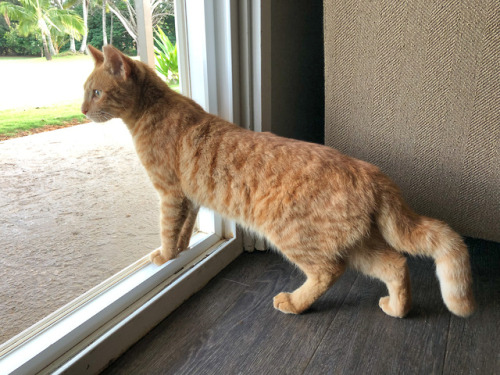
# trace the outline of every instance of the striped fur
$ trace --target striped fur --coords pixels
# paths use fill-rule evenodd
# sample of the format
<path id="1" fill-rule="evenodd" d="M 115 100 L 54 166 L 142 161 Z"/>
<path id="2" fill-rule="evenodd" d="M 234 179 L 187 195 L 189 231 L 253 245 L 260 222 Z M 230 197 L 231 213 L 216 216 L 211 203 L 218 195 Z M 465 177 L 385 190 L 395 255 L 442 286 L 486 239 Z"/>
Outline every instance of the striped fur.
<path id="1" fill-rule="evenodd" d="M 171 90 L 144 64 L 130 59 L 111 46 L 104 47 L 104 54 L 89 46 L 96 63 L 95 68 L 85 84 L 85 100 L 81 109 L 92 121 L 104 121 L 111 117 L 122 118 L 131 132 L 138 154 L 161 198 L 161 249 L 152 253 L 151 258 L 155 264 L 161 264 L 175 257 L 187 247 L 199 206 L 203 205 L 214 210 L 263 236 L 306 274 L 307 281 L 293 293 L 280 293 L 274 299 L 274 307 L 286 313 L 302 313 L 342 275 L 347 265 L 379 279 L 387 285 L 389 296 L 381 298 L 379 305 L 389 316 L 402 317 L 408 312 L 411 302 L 409 273 L 403 253 L 429 256 L 435 259 L 443 298 L 450 311 L 459 316 L 468 316 L 474 311 L 474 300 L 471 290 L 471 273 L 467 249 L 460 237 L 442 222 L 417 215 L 406 206 L 396 185 L 375 166 L 346 156 L 331 148 L 284 138 L 268 133 L 255 133 L 240 128 L 206 112 L 193 101 Z M 92 93 L 100 89 L 99 98 Z"/>

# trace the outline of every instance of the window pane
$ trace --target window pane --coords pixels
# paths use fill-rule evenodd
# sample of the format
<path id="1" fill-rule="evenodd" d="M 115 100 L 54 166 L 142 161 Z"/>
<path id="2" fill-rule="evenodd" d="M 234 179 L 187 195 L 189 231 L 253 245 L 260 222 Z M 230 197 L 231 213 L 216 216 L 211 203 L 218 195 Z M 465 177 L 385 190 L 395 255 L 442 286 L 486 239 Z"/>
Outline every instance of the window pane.
<path id="1" fill-rule="evenodd" d="M 127 130 L 119 120 L 108 124 L 87 124 L 7 141 L 0 143 L 0 155 L 2 162 L 2 193 L 0 197 L 0 247 L 3 251 L 0 267 L 0 310 L 1 342 L 5 341 L 89 289 L 140 258 L 159 245 L 158 214 L 158 198 L 136 156 Z"/>
<path id="2" fill-rule="evenodd" d="M 2 253 L 0 260 L 0 344 L 11 338 L 54 311 L 160 246 L 158 197 L 136 155 L 129 132 L 119 119 L 102 124 L 89 123 L 0 142 L 0 246 Z M 18 118 L 24 111 L 20 108 L 60 104 L 61 99 L 80 104 L 83 94 L 83 83 L 94 66 L 90 56 L 54 57 L 51 63 L 39 58 L 17 60 L 14 65 L 11 60 L 0 59 L 1 81 L 13 90 L 0 90 L 0 103 L 10 103 L 8 108 L 4 105 L 0 109 L 19 108 Z M 118 20 L 114 17 L 114 45 L 134 55 L 135 47 Z M 174 16 L 167 16 L 159 25 L 175 46 Z M 92 28 L 102 27 L 101 13 L 96 11 L 89 18 L 89 43 L 103 42 L 92 38 Z M 172 86 L 179 87 L 173 74 L 168 77 Z M 111 15 L 107 14 L 108 28 L 111 21 Z M 14 89 L 23 88 L 17 95 Z"/>

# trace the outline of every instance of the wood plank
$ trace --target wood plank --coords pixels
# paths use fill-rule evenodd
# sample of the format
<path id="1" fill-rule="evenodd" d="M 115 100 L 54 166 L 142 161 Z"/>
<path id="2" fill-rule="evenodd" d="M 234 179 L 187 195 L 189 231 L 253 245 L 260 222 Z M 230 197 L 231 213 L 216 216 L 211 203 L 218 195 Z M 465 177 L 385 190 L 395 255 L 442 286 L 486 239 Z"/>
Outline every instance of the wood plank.
<path id="1" fill-rule="evenodd" d="M 313 305 L 307 313 L 300 315 L 286 315 L 274 309 L 272 303 L 272 297 L 282 291 L 291 291 L 300 285 L 304 279 L 303 275 L 289 263 L 283 261 L 271 267 L 248 289 L 240 297 L 236 302 L 212 328 L 198 336 L 199 344 L 193 351 L 185 353 L 185 361 L 182 366 L 165 368 L 163 373 L 188 374 L 235 374 L 242 373 L 265 374 L 279 374 L 283 373 L 298 374 L 302 373 L 325 333 L 356 278 L 354 273 L 345 274 L 330 291 Z"/>
<path id="2" fill-rule="evenodd" d="M 282 261 L 277 257 L 255 256 L 244 253 L 220 273 L 201 290 L 190 298 L 136 344 L 132 347 L 106 369 L 102 374 L 131 374 L 163 372 L 162 369 L 184 362 L 185 353 L 191 351 L 193 346 L 199 345 L 194 338 L 199 334 L 210 327 L 235 301 L 238 296 L 265 270 L 266 266 Z"/>
<path id="3" fill-rule="evenodd" d="M 499 352 L 496 339 L 499 335 L 500 245 L 469 240 L 468 245 L 473 248 L 472 257 L 476 296 L 480 305 L 479 311 L 470 319 L 453 318 L 442 302 L 432 261 L 413 258 L 409 261 L 414 298 L 413 309 L 405 320 L 387 317 L 378 307 L 378 299 L 386 293 L 385 286 L 378 281 L 348 273 L 306 313 L 299 316 L 285 315 L 272 308 L 272 297 L 280 291 L 291 291 L 303 282 L 303 275 L 279 256 L 271 253 L 243 254 L 200 292 L 191 298 L 135 346 L 107 369 L 106 374 L 234 374 L 282 374 L 372 373 L 395 374 L 429 374 L 434 373 L 457 374 L 499 374 Z"/>
<path id="4" fill-rule="evenodd" d="M 422 374 L 441 373 L 446 349 L 446 341 L 450 316 L 442 301 L 437 280 L 434 274 L 434 267 L 431 261 L 420 259 L 411 259 L 409 263 L 413 295 L 413 307 L 406 319 L 398 319 L 387 316 L 378 307 L 378 299 L 387 294 L 386 287 L 380 282 L 360 276 L 354 285 L 306 370 L 305 374 L 331 374 L 335 373 L 356 374 Z"/>
<path id="5" fill-rule="evenodd" d="M 468 239 L 467 244 L 471 250 L 471 259 L 474 281 L 474 289 L 478 305 L 478 309 L 474 315 L 468 319 L 461 319 L 453 316 L 450 323 L 446 356 L 443 374 L 500 374 L 500 352 L 498 340 L 500 336 L 500 244 L 476 239 Z"/>

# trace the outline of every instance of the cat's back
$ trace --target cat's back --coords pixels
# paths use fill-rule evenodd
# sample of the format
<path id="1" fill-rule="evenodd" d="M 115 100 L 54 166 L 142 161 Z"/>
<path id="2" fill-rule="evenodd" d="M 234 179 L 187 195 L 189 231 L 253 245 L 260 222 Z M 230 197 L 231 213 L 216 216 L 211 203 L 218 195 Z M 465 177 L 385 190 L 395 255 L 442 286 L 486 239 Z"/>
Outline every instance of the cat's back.
<path id="1" fill-rule="evenodd" d="M 335 177 L 363 178 L 380 173 L 377 167 L 367 162 L 346 155 L 335 149 L 322 145 L 283 137 L 267 132 L 255 132 L 247 130 L 211 115 L 203 119 L 189 130 L 180 142 L 181 154 L 181 165 L 205 163 L 204 168 L 209 162 L 212 173 L 221 167 L 228 171 L 233 167 L 235 173 L 242 170 L 253 171 L 253 175 L 258 174 L 260 178 L 270 177 L 281 171 L 295 172 L 299 175 L 319 178 L 331 174 Z"/>
<path id="2" fill-rule="evenodd" d="M 179 173 L 183 189 L 190 197 L 199 203 L 234 218 L 255 216 L 260 206 L 266 206 L 274 202 L 293 204 L 298 209 L 308 209 L 313 199 L 316 204 L 325 206 L 340 205 L 348 205 L 348 195 L 355 194 L 360 204 L 372 205 L 374 199 L 372 179 L 378 169 L 370 164 L 344 155 L 338 151 L 325 146 L 280 137 L 270 133 L 259 133 L 246 130 L 221 120 L 214 116 L 191 128 L 182 141 L 180 147 Z"/>

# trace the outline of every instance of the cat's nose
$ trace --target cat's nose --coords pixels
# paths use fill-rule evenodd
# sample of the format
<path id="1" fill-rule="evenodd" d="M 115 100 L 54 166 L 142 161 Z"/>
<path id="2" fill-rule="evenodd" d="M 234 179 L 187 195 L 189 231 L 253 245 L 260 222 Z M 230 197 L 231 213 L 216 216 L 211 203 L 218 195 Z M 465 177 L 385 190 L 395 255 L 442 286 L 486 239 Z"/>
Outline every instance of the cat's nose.
<path id="1" fill-rule="evenodd" d="M 86 109 L 82 104 L 81 111 L 85 116 L 88 111 L 87 107 Z"/>

